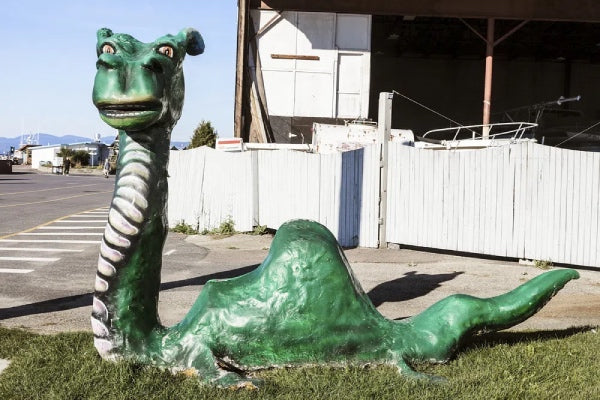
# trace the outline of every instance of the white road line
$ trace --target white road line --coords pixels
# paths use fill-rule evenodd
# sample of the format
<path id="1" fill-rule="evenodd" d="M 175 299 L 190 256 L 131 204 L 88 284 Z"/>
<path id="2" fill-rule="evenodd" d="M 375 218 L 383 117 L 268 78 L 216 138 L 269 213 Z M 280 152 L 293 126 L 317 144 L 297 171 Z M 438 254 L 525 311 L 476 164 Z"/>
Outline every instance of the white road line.
<path id="1" fill-rule="evenodd" d="M 54 222 L 56 223 L 61 222 L 65 222 L 71 224 L 75 223 L 88 222 L 100 222 L 105 221 L 108 219 L 105 217 L 99 217 L 95 219 L 62 219 L 59 221 Z M 84 217 L 87 218 L 92 218 L 90 217 Z"/>
<path id="2" fill-rule="evenodd" d="M 177 250 L 175 249 L 173 249 L 164 253 L 164 256 L 168 256 L 172 254 Z"/>
<path id="3" fill-rule="evenodd" d="M 54 262 L 60 260 L 60 258 L 52 258 L 32 257 L 0 257 L 0 261 L 19 261 L 40 262 Z"/>
<path id="4" fill-rule="evenodd" d="M 21 269 L 8 269 L 0 268 L 0 273 L 9 273 L 24 274 L 33 272 L 35 270 Z"/>
<path id="5" fill-rule="evenodd" d="M 102 242 L 99 240 L 52 240 L 30 239 L 0 239 L 0 243 L 52 243 L 75 244 L 98 244 Z"/>
<path id="6" fill-rule="evenodd" d="M 60 232 L 45 232 L 41 233 L 35 232 L 26 232 L 22 233 L 18 233 L 19 236 L 24 235 L 46 236 L 102 236 L 103 234 L 102 232 L 88 233 L 82 233 Z"/>
<path id="7" fill-rule="evenodd" d="M 47 248 L 37 248 L 17 247 L 0 247 L 0 251 L 15 251 L 38 252 L 81 252 L 84 250 L 78 249 L 69 249 Z"/>
<path id="8" fill-rule="evenodd" d="M 106 222 L 107 219 L 98 219 L 96 220 L 62 220 L 54 222 L 53 224 L 62 223 L 69 223 L 71 224 L 76 223 L 74 224 L 83 223 L 97 223 Z"/>
<path id="9" fill-rule="evenodd" d="M 73 230 L 94 229 L 103 229 L 107 226 L 105 225 L 101 225 L 103 226 L 48 226 L 37 228 L 40 230 Z"/>
<path id="10" fill-rule="evenodd" d="M 82 215 L 107 215 L 110 213 L 107 211 L 92 211 L 90 212 L 86 212 L 79 214 Z"/>

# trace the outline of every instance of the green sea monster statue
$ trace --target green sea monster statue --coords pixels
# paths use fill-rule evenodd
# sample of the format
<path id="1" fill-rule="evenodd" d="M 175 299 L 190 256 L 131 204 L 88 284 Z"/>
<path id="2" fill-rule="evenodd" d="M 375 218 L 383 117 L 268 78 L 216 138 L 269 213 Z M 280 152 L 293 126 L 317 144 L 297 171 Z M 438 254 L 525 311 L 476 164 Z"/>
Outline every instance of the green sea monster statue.
<path id="1" fill-rule="evenodd" d="M 93 101 L 103 121 L 119 130 L 120 150 L 115 188 L 99 255 L 91 322 L 96 350 L 106 360 L 124 359 L 197 374 L 203 381 L 222 386 L 243 386 L 255 382 L 244 374 L 257 369 L 308 364 L 391 364 L 407 376 L 420 376 L 409 365 L 416 362 L 444 362 L 450 358 L 466 335 L 510 327 L 530 317 L 570 280 L 579 277 L 575 270 L 554 270 L 541 275 L 506 294 L 485 299 L 462 295 L 454 295 L 440 301 L 420 314 L 401 321 L 388 320 L 377 311 L 354 276 L 342 250 L 333 236 L 324 226 L 312 221 L 296 220 L 282 224 L 273 241 L 268 256 L 256 270 L 237 278 L 208 281 L 183 321 L 171 327 L 162 326 L 157 315 L 162 249 L 167 233 L 167 170 L 171 129 L 180 117 L 184 95 L 182 64 L 185 54 L 196 55 L 204 51 L 203 39 L 197 31 L 188 28 L 175 35 L 164 36 L 151 43 L 143 43 L 126 34 L 115 34 L 108 29 L 99 29 L 97 36 L 97 71 L 93 92 Z"/>

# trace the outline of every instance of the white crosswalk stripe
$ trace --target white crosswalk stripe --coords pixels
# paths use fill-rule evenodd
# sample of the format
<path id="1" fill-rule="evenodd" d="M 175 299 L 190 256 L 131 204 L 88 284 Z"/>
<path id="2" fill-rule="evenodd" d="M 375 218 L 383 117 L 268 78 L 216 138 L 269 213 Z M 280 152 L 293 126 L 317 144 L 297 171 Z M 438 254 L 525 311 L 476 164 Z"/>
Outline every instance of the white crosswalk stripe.
<path id="1" fill-rule="evenodd" d="M 25 269 L 16 269 L 0 268 L 0 273 L 4 273 L 21 274 L 25 274 L 33 272 L 35 270 Z"/>
<path id="2" fill-rule="evenodd" d="M 17 234 L 20 236 L 24 235 L 41 236 L 59 236 L 57 235 L 64 236 L 101 236 L 104 234 L 101 232 L 86 233 L 74 232 L 39 232 L 28 232 L 26 233 L 21 233 Z"/>
<path id="3" fill-rule="evenodd" d="M 53 263 L 60 261 L 62 257 L 68 254 L 83 252 L 85 248 L 99 245 L 101 241 L 99 237 L 103 235 L 108 215 L 108 208 L 103 208 L 66 217 L 33 229 L 17 233 L 0 240 L 0 274 L 24 274 L 35 273 L 36 268 L 41 268 Z"/>
<path id="4" fill-rule="evenodd" d="M 0 247 L 0 251 L 11 251 L 16 252 L 20 251 L 27 252 L 81 252 L 84 250 L 80 249 L 73 249 L 51 248 L 38 248 L 18 247 Z"/>
<path id="5" fill-rule="evenodd" d="M 60 260 L 60 258 L 38 257 L 0 257 L 0 261 L 20 261 L 41 262 L 54 262 Z"/>
<path id="6" fill-rule="evenodd" d="M 99 223 L 106 222 L 106 221 L 105 217 L 104 219 L 92 220 L 64 220 L 58 221 L 55 223 L 60 225 L 58 226 L 62 226 L 62 224 L 69 224 L 88 223 Z"/>
<path id="7" fill-rule="evenodd" d="M 38 240 L 34 239 L 0 239 L 0 243 L 52 243 L 75 244 L 85 244 L 100 243 L 100 240 L 48 240 L 42 239 Z"/>
<path id="8" fill-rule="evenodd" d="M 104 229 L 106 225 L 102 225 L 102 226 L 54 226 L 47 226 L 38 228 L 38 229 L 43 230 L 74 230 L 95 229 Z"/>

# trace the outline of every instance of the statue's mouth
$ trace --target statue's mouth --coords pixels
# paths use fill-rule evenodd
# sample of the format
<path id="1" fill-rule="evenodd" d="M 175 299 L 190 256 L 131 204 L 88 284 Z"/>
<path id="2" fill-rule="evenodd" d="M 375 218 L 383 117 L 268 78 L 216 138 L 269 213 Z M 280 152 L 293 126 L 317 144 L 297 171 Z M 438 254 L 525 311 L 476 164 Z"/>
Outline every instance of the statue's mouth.
<path id="1" fill-rule="evenodd" d="M 101 104 L 97 106 L 100 113 L 107 118 L 135 118 L 145 116 L 149 114 L 153 114 L 160 111 L 162 106 L 159 102 L 137 102 L 135 103 L 123 103 Z"/>

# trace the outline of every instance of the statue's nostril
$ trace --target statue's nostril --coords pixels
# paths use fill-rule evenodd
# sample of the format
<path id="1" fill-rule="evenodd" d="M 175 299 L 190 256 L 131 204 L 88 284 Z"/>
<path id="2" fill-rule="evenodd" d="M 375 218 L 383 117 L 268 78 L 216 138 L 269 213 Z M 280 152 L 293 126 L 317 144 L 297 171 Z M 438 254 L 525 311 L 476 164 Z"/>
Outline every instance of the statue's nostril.
<path id="1" fill-rule="evenodd" d="M 160 63 L 156 59 L 152 58 L 148 60 L 143 64 L 143 67 L 156 73 L 162 73 L 163 69 Z"/>

